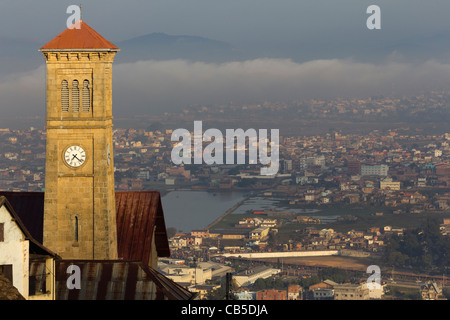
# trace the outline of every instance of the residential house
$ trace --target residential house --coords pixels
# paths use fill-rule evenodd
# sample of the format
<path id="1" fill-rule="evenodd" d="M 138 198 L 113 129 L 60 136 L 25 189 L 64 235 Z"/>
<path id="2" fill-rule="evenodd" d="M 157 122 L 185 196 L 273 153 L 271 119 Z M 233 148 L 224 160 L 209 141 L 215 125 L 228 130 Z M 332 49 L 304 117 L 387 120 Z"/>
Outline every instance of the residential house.
<path id="1" fill-rule="evenodd" d="M 234 294 L 238 301 L 239 300 L 255 300 L 256 298 L 256 293 L 254 292 L 252 292 L 245 290 L 237 292 L 234 293 Z"/>
<path id="2" fill-rule="evenodd" d="M 202 284 L 204 285 L 197 285 L 191 286 L 189 287 L 189 291 L 194 292 L 198 294 L 198 299 L 201 300 L 205 299 L 208 293 L 210 293 L 215 290 L 221 287 L 219 286 L 221 285 L 206 285 Z"/>
<path id="3" fill-rule="evenodd" d="M 197 237 L 200 238 L 208 238 L 209 236 L 209 230 L 192 230 L 191 232 L 191 236 Z"/>
<path id="4" fill-rule="evenodd" d="M 276 227 L 277 223 L 277 219 L 265 219 L 261 222 L 260 227 L 267 227 L 272 228 Z"/>
<path id="5" fill-rule="evenodd" d="M 437 300 L 441 298 L 442 298 L 442 291 L 435 282 L 428 281 L 428 282 L 421 286 L 420 290 L 421 296 L 423 300 Z"/>
<path id="6" fill-rule="evenodd" d="M 261 227 L 251 231 L 250 235 L 250 239 L 253 240 L 264 240 L 268 235 L 270 228 L 268 227 Z"/>
<path id="7" fill-rule="evenodd" d="M 33 238 L 5 196 L 0 196 L 0 272 L 18 291 L 25 299 L 52 300 L 55 296 L 51 274 L 55 274 L 54 261 L 58 256 L 43 246 Z M 36 268 L 35 264 L 40 264 L 43 268 Z M 36 280 L 42 285 L 36 286 Z"/>
<path id="8" fill-rule="evenodd" d="M 11 278 L 14 285 L 25 298 L 31 300 L 43 299 L 62 300 L 121 300 L 174 299 L 187 300 L 195 298 L 195 293 L 190 292 L 163 275 L 156 270 L 158 257 L 168 257 L 170 254 L 159 192 L 116 192 L 117 235 L 119 260 L 65 260 L 42 245 L 43 229 L 43 214 L 44 192 L 0 192 L 0 209 L 3 226 L 3 241 L 0 245 L 2 271 Z M 76 291 L 68 287 L 67 282 L 74 265 L 82 288 Z M 135 241 L 135 239 L 145 239 L 145 241 Z"/>
<path id="9" fill-rule="evenodd" d="M 401 184 L 402 183 L 393 181 L 391 178 L 386 178 L 380 181 L 380 189 L 383 190 L 391 190 L 396 191 L 400 190 L 401 186 Z"/>
<path id="10" fill-rule="evenodd" d="M 256 300 L 287 300 L 287 291 L 283 290 L 269 289 L 267 290 L 256 291 Z"/>
<path id="11" fill-rule="evenodd" d="M 287 299 L 290 300 L 302 300 L 303 298 L 303 290 L 299 285 L 292 284 L 288 286 L 287 295 Z"/>
<path id="12" fill-rule="evenodd" d="M 337 286 L 337 283 L 331 280 L 325 280 L 315 284 L 308 287 L 309 291 L 313 291 L 319 289 L 333 289 L 336 284 Z"/>
<path id="13" fill-rule="evenodd" d="M 313 300 L 333 300 L 334 298 L 334 290 L 332 289 L 320 288 L 312 291 L 312 296 Z"/>
<path id="14" fill-rule="evenodd" d="M 334 286 L 334 300 L 366 300 L 370 299 L 369 294 L 369 289 L 365 283 L 361 284 L 339 284 Z"/>
<path id="15" fill-rule="evenodd" d="M 260 266 L 260 267 L 253 268 L 248 270 L 241 271 L 241 272 L 234 275 L 233 274 L 233 279 L 239 287 L 252 285 L 256 280 L 260 278 L 265 279 L 270 277 L 276 274 L 278 274 L 282 271 L 280 269 L 276 269 L 264 266 Z"/>

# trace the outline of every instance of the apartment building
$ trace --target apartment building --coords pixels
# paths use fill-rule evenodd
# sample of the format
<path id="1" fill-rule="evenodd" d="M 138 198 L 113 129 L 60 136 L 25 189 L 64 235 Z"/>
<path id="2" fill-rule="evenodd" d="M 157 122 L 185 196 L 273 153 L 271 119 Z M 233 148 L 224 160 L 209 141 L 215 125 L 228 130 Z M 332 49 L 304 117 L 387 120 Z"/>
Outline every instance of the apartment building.
<path id="1" fill-rule="evenodd" d="M 361 176 L 387 176 L 388 174 L 389 167 L 386 165 L 361 165 Z"/>
<path id="2" fill-rule="evenodd" d="M 338 284 L 333 287 L 334 291 L 334 300 L 370 300 L 369 293 L 369 289 L 364 282 L 364 284 Z"/>

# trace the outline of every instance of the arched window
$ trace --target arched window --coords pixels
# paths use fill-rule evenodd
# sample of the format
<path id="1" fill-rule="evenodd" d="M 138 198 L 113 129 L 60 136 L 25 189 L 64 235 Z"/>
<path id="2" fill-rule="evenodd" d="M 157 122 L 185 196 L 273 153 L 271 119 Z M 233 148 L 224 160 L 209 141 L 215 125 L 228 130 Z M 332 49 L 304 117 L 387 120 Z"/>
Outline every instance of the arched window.
<path id="1" fill-rule="evenodd" d="M 65 80 L 63 80 L 61 84 L 61 108 L 62 112 L 69 112 L 69 93 L 68 82 Z"/>
<path id="2" fill-rule="evenodd" d="M 78 80 L 73 80 L 72 85 L 72 112 L 79 112 L 80 106 L 79 88 L 79 84 Z"/>
<path id="3" fill-rule="evenodd" d="M 78 217 L 75 216 L 75 231 L 74 233 L 75 241 L 78 242 L 78 223 L 79 225 Z"/>
<path id="4" fill-rule="evenodd" d="M 83 82 L 82 95 L 82 108 L 83 112 L 90 112 L 90 106 L 91 102 L 90 95 L 89 82 L 88 80 L 84 80 Z"/>

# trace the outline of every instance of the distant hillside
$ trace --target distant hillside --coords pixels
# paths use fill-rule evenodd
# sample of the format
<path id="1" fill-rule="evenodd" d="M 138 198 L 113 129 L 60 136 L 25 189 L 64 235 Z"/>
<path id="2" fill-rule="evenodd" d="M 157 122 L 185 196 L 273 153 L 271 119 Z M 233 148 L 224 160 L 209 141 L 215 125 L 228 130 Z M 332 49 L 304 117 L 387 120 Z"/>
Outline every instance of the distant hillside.
<path id="1" fill-rule="evenodd" d="M 115 44 L 122 50 L 115 61 L 120 62 L 131 62 L 141 60 L 159 60 L 184 59 L 194 61 L 217 62 L 230 61 L 235 59 L 239 59 L 239 53 L 228 43 L 219 41 L 196 36 L 178 35 L 169 35 L 162 33 L 152 33 L 116 43 Z"/>

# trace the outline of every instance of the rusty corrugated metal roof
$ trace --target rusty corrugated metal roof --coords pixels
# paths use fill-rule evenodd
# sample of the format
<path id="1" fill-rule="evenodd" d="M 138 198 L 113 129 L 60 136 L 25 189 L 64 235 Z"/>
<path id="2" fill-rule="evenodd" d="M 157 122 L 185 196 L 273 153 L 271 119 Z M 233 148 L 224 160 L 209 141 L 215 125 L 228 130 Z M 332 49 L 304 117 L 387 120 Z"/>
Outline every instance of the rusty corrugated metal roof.
<path id="1" fill-rule="evenodd" d="M 151 253 L 152 234 L 155 234 L 155 243 L 159 257 L 170 257 L 170 252 L 166 230 L 162 205 L 159 191 L 127 191 L 127 192 L 115 192 L 116 202 L 117 232 L 118 250 L 119 257 L 125 260 L 141 261 L 148 264 Z M 0 192 L 0 196 L 5 196 L 11 204 L 15 211 L 34 239 L 43 244 L 44 192 Z"/>
<path id="2" fill-rule="evenodd" d="M 35 291 L 44 291 L 46 278 L 52 271 L 45 268 L 45 259 L 39 259 L 40 255 L 52 255 L 55 259 L 55 296 L 57 300 L 188 300 L 196 298 L 196 294 L 187 290 L 148 265 L 148 260 L 152 235 L 151 230 L 155 230 L 155 243 L 160 246 L 157 250 L 169 254 L 166 231 L 159 192 L 153 191 L 143 192 L 116 192 L 116 202 L 119 206 L 118 217 L 122 237 L 118 238 L 119 246 L 124 251 L 129 250 L 129 254 L 123 253 L 123 258 L 138 257 L 138 261 L 113 260 L 62 260 L 59 256 L 48 250 L 32 237 L 26 227 L 5 196 L 14 199 L 14 203 L 20 208 L 22 216 L 30 223 L 34 222 L 42 227 L 43 211 L 39 204 L 44 198 L 44 192 L 0 192 L 0 205 L 6 205 L 30 242 L 30 253 L 37 254 L 30 258 L 30 280 Z M 73 264 L 77 265 L 81 271 L 81 289 L 68 289 L 67 284 L 68 275 L 67 268 Z"/>
<path id="3" fill-rule="evenodd" d="M 117 233 L 117 237 L 121 240 L 118 243 L 118 257 L 128 260 L 141 261 L 145 263 L 149 262 L 151 251 L 152 236 L 155 235 L 155 242 L 159 257 L 166 257 L 170 256 L 170 251 L 167 236 L 162 206 L 159 192 L 155 191 L 131 191 L 129 192 L 116 192 Z"/>
<path id="4" fill-rule="evenodd" d="M 187 290 L 182 287 L 141 262 L 125 261 L 99 261 L 77 260 L 57 260 L 55 268 L 55 294 L 56 300 L 189 300 L 194 298 L 195 294 Z M 72 265 L 79 266 L 81 278 L 81 289 L 69 289 L 67 285 L 67 280 L 72 273 L 67 273 L 68 267 Z"/>
<path id="5" fill-rule="evenodd" d="M 67 28 L 57 36 L 41 48 L 40 51 L 63 50 L 92 50 L 98 49 L 103 50 L 112 50 L 116 51 L 120 49 L 104 38 L 85 22 L 79 19 L 71 28 Z"/>

